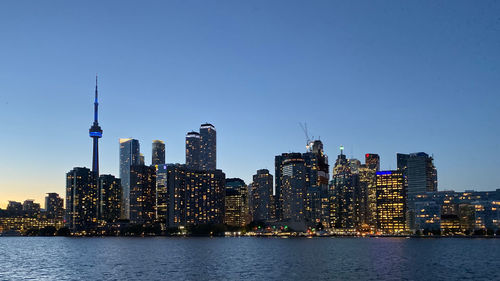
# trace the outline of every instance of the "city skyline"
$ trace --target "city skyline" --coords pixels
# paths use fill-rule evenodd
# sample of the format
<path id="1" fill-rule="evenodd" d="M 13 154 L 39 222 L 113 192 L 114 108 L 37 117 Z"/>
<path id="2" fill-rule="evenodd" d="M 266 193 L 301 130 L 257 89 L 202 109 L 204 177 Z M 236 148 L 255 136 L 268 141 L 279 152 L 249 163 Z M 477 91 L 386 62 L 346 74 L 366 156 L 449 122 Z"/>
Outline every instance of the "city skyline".
<path id="1" fill-rule="evenodd" d="M 305 152 L 306 140 L 298 123 L 307 121 L 312 135 L 320 136 L 331 164 L 339 153 L 338 146 L 345 145 L 347 157 L 362 160 L 365 153 L 380 154 L 381 170 L 396 169 L 396 153 L 426 152 L 434 156 L 439 175 L 439 190 L 492 190 L 499 187 L 500 177 L 494 170 L 500 163 L 498 140 L 498 80 L 500 55 L 493 50 L 500 48 L 495 12 L 499 5 L 460 4 L 440 17 L 445 7 L 427 2 L 422 6 L 406 6 L 412 13 L 412 19 L 403 20 L 409 11 L 388 5 L 370 4 L 370 8 L 379 11 L 376 17 L 359 6 L 347 7 L 341 4 L 317 3 L 313 6 L 304 6 L 295 2 L 282 7 L 277 2 L 264 6 L 260 4 L 231 4 L 220 11 L 206 6 L 188 7 L 176 4 L 141 6 L 135 27 L 126 28 L 120 24 L 132 16 L 131 7 L 125 4 L 123 13 L 112 14 L 106 3 L 93 16 L 96 21 L 89 23 L 76 15 L 92 7 L 81 4 L 64 6 L 62 14 L 41 6 L 23 7 L 21 3 L 1 12 L 6 39 L 13 43 L 2 46 L 5 64 L 12 68 L 0 68 L 0 75 L 6 79 L 0 86 L 2 94 L 0 117 L 6 126 L 0 145 L 5 160 L 1 162 L 0 208 L 5 208 L 8 200 L 24 201 L 28 197 L 42 204 L 45 193 L 54 192 L 64 195 L 65 177 L 68 167 L 92 167 L 90 155 L 92 144 L 87 135 L 90 120 L 94 73 L 99 73 L 100 124 L 107 130 L 100 142 L 100 174 L 119 175 L 118 139 L 129 137 L 139 139 L 147 164 L 151 158 L 151 141 L 165 141 L 167 163 L 184 163 L 185 134 L 206 122 L 214 124 L 218 132 L 218 167 L 229 177 L 243 178 L 247 184 L 258 169 L 269 169 L 274 176 L 274 156 L 286 152 Z M 370 32 L 385 25 L 384 32 L 376 37 Z M 180 24 L 182 18 L 190 15 L 194 22 Z M 28 18 L 32 15 L 40 23 L 32 27 Z M 134 39 L 144 39 L 145 44 L 129 41 L 124 34 Z M 22 11 L 26 12 L 26 20 L 14 20 Z M 34 166 L 29 177 L 25 175 L 25 167 Z M 164 36 L 154 36 L 162 30 L 158 26 L 166 29 Z M 168 12 L 167 18 L 153 9 Z M 68 21 L 66 26 L 56 25 L 61 20 Z M 418 45 L 419 40 L 426 40 L 426 46 Z M 172 24 L 179 24 L 179 31 L 172 28 Z M 240 52 L 231 51 L 231 47 L 240 48 Z M 282 20 L 274 17 L 278 10 Z M 231 44 L 220 46 L 225 39 Z M 207 16 L 205 8 L 214 13 Z M 21 55 L 27 57 L 18 64 Z M 202 29 L 205 22 L 210 30 Z"/>

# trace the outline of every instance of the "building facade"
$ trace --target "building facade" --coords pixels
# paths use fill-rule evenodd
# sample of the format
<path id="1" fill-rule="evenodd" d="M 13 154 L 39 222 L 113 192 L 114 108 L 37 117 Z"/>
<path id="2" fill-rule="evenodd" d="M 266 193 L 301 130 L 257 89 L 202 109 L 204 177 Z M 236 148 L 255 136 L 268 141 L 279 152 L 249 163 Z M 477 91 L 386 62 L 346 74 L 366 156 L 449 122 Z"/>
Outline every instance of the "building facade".
<path id="1" fill-rule="evenodd" d="M 97 227 L 98 217 L 98 192 L 97 181 L 92 171 L 86 168 L 77 167 L 70 171 L 66 175 L 66 225 L 70 230 L 78 232 L 94 229 Z"/>
<path id="2" fill-rule="evenodd" d="M 140 157 L 140 146 L 138 140 L 128 138 L 128 139 L 119 139 L 120 147 L 120 175 L 122 191 L 121 201 L 121 219 L 130 220 L 130 202 L 131 180 L 130 178 L 131 174 L 131 165 L 140 165 L 141 160 Z"/>
<path id="3" fill-rule="evenodd" d="M 163 141 L 159 140 L 153 140 L 152 145 L 152 160 L 151 165 L 157 165 L 164 164 L 166 163 L 165 150 L 165 144 Z"/>

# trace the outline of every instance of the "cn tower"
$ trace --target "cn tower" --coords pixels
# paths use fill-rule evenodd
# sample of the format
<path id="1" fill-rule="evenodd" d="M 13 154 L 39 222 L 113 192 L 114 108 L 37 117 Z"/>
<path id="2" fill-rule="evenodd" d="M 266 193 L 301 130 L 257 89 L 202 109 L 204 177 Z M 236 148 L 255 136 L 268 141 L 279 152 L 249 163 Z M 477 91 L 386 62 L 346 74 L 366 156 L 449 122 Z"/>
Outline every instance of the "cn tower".
<path id="1" fill-rule="evenodd" d="M 98 123 L 98 94 L 97 79 L 97 75 L 96 78 L 95 96 L 94 109 L 94 120 L 93 124 L 89 130 L 89 134 L 92 139 L 93 139 L 93 147 L 92 168 L 92 172 L 97 176 L 99 176 L 99 164 L 98 145 L 98 141 L 102 136 L 102 130 Z"/>

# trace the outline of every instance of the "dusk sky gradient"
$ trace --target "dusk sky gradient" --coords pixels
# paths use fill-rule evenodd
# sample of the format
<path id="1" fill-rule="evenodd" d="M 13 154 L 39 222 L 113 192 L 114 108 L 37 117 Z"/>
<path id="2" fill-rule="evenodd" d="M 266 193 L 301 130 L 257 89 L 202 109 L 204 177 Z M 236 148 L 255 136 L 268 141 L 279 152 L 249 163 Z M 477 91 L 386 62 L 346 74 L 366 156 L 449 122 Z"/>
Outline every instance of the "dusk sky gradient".
<path id="1" fill-rule="evenodd" d="M 104 132 L 100 144 L 100 172 L 119 175 L 119 138 L 131 137 L 139 140 L 148 165 L 151 160 L 151 141 L 157 138 L 166 141 L 168 163 L 185 163 L 185 134 L 206 121 L 214 124 L 217 131 L 217 165 L 229 177 L 240 177 L 248 184 L 257 169 L 268 168 L 274 175 L 274 156 L 284 152 L 304 152 L 306 140 L 298 122 L 307 122 L 311 135 L 322 139 L 332 169 L 341 144 L 348 156 L 364 160 L 364 153 L 380 153 L 382 169 L 396 169 L 396 153 L 425 152 L 434 155 L 440 190 L 491 190 L 500 187 L 500 1 L 107 1 L 1 1 L 0 6 L 0 118 L 3 128 L 0 140 L 0 207 L 4 208 L 9 200 L 34 199 L 42 204 L 46 192 L 56 192 L 65 197 L 65 174 L 74 167 L 91 166 L 92 139 L 87 134 L 93 120 L 94 75 L 99 74 L 100 124 Z"/>

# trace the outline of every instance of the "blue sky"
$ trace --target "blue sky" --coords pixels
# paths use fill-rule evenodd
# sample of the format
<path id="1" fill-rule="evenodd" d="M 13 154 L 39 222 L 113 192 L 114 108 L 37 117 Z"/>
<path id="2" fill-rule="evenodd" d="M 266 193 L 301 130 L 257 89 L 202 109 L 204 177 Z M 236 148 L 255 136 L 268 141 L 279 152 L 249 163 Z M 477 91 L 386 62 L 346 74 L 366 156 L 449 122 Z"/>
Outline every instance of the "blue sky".
<path id="1" fill-rule="evenodd" d="M 311 135 L 321 137 L 332 165 L 342 144 L 348 156 L 363 159 L 364 153 L 380 153 L 382 169 L 396 169 L 395 154 L 423 151 L 434 155 L 439 177 L 439 189 L 469 189 L 484 190 L 500 188 L 500 97 L 500 2 L 492 1 L 143 1 L 86 1 L 77 3 L 65 1 L 1 1 L 0 6 L 0 118 L 3 128 L 0 144 L 0 208 L 10 200 L 35 199 L 40 202 L 46 192 L 58 192 L 65 197 L 65 173 L 75 166 L 91 166 L 91 145 L 88 130 L 92 122 L 94 75 L 99 73 L 100 105 L 100 123 L 104 133 L 100 143 L 101 173 L 118 174 L 118 138 L 132 137 L 140 140 L 142 151 L 150 163 L 152 139 L 163 139 L 167 144 L 167 162 L 184 163 L 184 134 L 205 122 L 214 123 L 218 134 L 218 166 L 230 177 L 242 177 L 247 183 L 258 168 L 269 168 L 274 174 L 274 156 L 283 152 L 305 151 L 305 136 L 297 123 L 307 122 Z"/>

